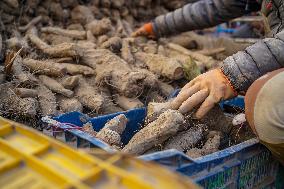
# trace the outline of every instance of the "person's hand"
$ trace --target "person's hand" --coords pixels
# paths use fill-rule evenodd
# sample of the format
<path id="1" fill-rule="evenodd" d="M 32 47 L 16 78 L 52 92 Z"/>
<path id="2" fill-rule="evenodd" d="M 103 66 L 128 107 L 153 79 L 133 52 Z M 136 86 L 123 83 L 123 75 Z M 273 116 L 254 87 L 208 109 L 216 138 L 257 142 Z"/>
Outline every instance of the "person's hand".
<path id="1" fill-rule="evenodd" d="M 196 111 L 196 119 L 200 119 L 216 104 L 222 100 L 225 100 L 233 97 L 237 95 L 237 92 L 234 90 L 226 76 L 222 73 L 221 69 L 215 69 L 202 74 L 197 77 L 184 86 L 177 97 L 173 100 L 172 105 L 173 109 L 177 109 L 184 114 L 190 111 L 197 106 L 201 104 L 200 108 Z"/>
<path id="2" fill-rule="evenodd" d="M 147 23 L 145 24 L 137 30 L 136 31 L 132 33 L 132 37 L 144 36 L 147 37 L 151 38 L 155 38 L 155 35 L 153 29 L 153 24 L 151 23 Z"/>

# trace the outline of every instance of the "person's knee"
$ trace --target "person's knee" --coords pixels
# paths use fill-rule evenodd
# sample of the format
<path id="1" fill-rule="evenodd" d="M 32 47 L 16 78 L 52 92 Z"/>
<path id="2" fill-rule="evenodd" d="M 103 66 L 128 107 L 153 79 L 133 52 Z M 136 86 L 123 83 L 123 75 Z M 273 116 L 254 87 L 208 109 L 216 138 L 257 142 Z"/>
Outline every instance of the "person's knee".
<path id="1" fill-rule="evenodd" d="M 269 73 L 263 76 L 254 82 L 249 89 L 246 94 L 245 99 L 245 106 L 246 118 L 253 131 L 257 134 L 258 138 L 266 144 L 266 145 L 271 144 L 269 147 L 270 148 L 274 145 L 281 146 L 274 152 L 278 152 L 280 148 L 283 150 L 281 153 L 284 159 L 284 89 L 284 69 L 280 69 Z"/>

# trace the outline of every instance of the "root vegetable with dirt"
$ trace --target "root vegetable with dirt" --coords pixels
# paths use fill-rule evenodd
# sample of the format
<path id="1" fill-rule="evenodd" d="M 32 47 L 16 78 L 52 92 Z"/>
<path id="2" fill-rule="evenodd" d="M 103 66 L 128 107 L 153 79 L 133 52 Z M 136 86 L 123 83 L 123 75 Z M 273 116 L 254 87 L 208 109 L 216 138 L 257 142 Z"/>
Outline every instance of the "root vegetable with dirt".
<path id="1" fill-rule="evenodd" d="M 123 114 L 120 114 L 112 119 L 106 123 L 104 127 L 97 133 L 96 137 L 109 144 L 110 145 L 118 146 L 118 147 L 122 145 L 121 142 L 121 135 L 125 129 L 127 124 L 128 120 Z"/>
<path id="2" fill-rule="evenodd" d="M 98 113 L 101 109 L 103 105 L 104 101 L 104 98 L 99 94 L 97 89 L 96 89 L 90 85 L 89 85 L 85 79 L 81 77 L 79 80 L 78 86 L 75 89 L 75 96 L 82 104 L 84 106 L 88 108 L 92 111 Z"/>
<path id="3" fill-rule="evenodd" d="M 164 142 L 169 138 L 177 133 L 180 128 L 184 122 L 184 116 L 177 111 L 175 110 L 168 110 L 163 113 L 154 121 L 148 124 L 132 137 L 128 144 L 124 147 L 122 151 L 126 153 L 128 153 L 136 155 L 140 155 L 142 154 L 156 145 L 162 144 Z"/>
<path id="4" fill-rule="evenodd" d="M 203 156 L 216 152 L 219 150 L 220 142 L 221 138 L 221 134 L 219 133 L 217 134 L 211 138 L 209 138 L 201 149 L 195 148 L 191 149 L 186 153 L 189 157 L 193 158 L 197 158 Z"/>
<path id="5" fill-rule="evenodd" d="M 72 97 L 73 95 L 73 91 L 66 89 L 59 83 L 55 80 L 49 77 L 44 75 L 40 75 L 39 78 L 42 83 L 53 92 L 64 95 L 64 96 L 68 97 Z"/>
<path id="6" fill-rule="evenodd" d="M 167 141 L 164 145 L 164 150 L 170 149 L 174 149 L 178 150 L 182 152 L 186 151 L 192 148 L 202 139 L 204 131 L 206 127 L 205 125 L 200 124 L 198 125 L 192 126 L 192 127 L 185 131 L 180 132 Z"/>
<path id="7" fill-rule="evenodd" d="M 57 108 L 57 104 L 55 95 L 53 94 L 51 90 L 50 90 L 46 87 L 42 85 L 41 85 L 37 87 L 39 103 L 41 111 L 40 111 L 42 116 L 57 115 L 58 113 Z"/>
<path id="8" fill-rule="evenodd" d="M 135 53 L 135 56 L 138 60 L 143 62 L 148 66 L 149 70 L 159 75 L 164 76 L 170 79 L 174 80 L 181 79 L 184 75 L 182 74 L 184 74 L 182 66 L 179 61 L 178 61 L 174 59 L 168 58 L 164 56 L 154 54 L 146 53 L 138 52 L 140 53 Z"/>

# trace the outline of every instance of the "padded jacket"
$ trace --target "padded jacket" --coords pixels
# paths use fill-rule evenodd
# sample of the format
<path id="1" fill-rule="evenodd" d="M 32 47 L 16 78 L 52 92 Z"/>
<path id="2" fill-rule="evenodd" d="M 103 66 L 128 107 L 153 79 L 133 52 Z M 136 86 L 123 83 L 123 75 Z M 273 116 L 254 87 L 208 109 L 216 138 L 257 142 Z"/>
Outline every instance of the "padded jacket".
<path id="1" fill-rule="evenodd" d="M 266 16 L 271 29 L 271 33 L 269 38 L 266 38 L 229 57 L 224 60 L 224 63 L 221 68 L 224 74 L 227 76 L 231 83 L 238 92 L 247 90 L 250 85 L 257 79 L 268 72 L 284 67 L 284 0 L 201 0 L 194 3 L 188 4 L 181 8 L 169 13 L 156 17 L 153 22 L 154 32 L 158 37 L 167 35 L 176 34 L 182 32 L 210 27 L 230 20 L 241 16 L 248 13 L 261 10 L 264 15 Z"/>

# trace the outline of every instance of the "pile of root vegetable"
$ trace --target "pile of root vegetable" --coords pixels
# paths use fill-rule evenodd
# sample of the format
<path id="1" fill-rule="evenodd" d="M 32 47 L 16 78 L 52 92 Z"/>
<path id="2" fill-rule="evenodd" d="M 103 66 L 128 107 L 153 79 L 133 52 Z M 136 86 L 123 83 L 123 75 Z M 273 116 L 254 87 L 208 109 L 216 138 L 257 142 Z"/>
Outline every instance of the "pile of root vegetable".
<path id="1" fill-rule="evenodd" d="M 214 107 L 203 119 L 199 120 L 194 119 L 193 112 L 187 113 L 185 116 L 176 110 L 172 110 L 171 105 L 171 100 L 160 103 L 152 102 L 148 104 L 146 118 L 140 129 L 139 129 L 134 133 L 124 133 L 127 126 L 128 120 L 124 114 L 121 114 L 108 121 L 102 129 L 97 132 L 93 129 L 92 123 L 88 122 L 83 125 L 82 130 L 90 135 L 95 137 L 103 141 L 111 146 L 115 149 L 127 153 L 135 155 L 140 155 L 147 154 L 163 150 L 174 149 L 185 153 L 192 158 L 196 158 L 213 153 L 230 146 L 247 140 L 254 136 L 249 127 L 244 125 L 245 123 L 244 114 L 240 114 L 233 119 L 225 115 L 219 106 Z M 122 135 L 126 134 L 133 137 L 125 145 L 122 141 Z"/>
<path id="2" fill-rule="evenodd" d="M 44 116 L 52 116 L 71 111 L 78 111 L 93 116 L 123 111 L 144 106 L 152 102 L 165 102 L 166 98 L 177 88 L 183 86 L 185 82 L 192 79 L 201 73 L 220 64 L 222 59 L 228 54 L 226 47 L 219 44 L 219 40 L 188 33 L 172 38 L 152 40 L 141 37 L 132 38 L 130 33 L 144 22 L 150 20 L 155 16 L 162 14 L 181 6 L 187 2 L 178 0 L 172 1 L 164 0 L 158 1 L 144 0 L 138 1 L 116 0 L 48 0 L 44 1 L 36 0 L 2 0 L 0 4 L 0 27 L 2 39 L 1 46 L 1 59 L 4 63 L 1 69 L 0 80 L 1 86 L 0 111 L 3 116 L 39 127 L 38 120 Z M 175 143 L 180 143 L 173 138 L 171 143 L 171 137 L 184 138 L 189 135 L 195 135 L 193 141 L 186 142 L 189 146 L 194 147 L 206 136 L 214 136 L 207 139 L 221 141 L 224 131 L 213 134 L 209 132 L 217 122 L 203 123 L 187 121 L 192 119 L 173 110 L 169 110 L 147 124 L 139 133 L 143 133 L 148 136 L 136 134 L 122 151 L 139 154 L 160 146 L 164 149 L 172 148 Z M 123 129 L 113 132 L 111 125 L 95 135 L 119 149 L 123 146 L 118 141 Z M 146 147 L 136 146 L 135 141 L 142 141 L 148 139 Z M 155 125 L 159 125 L 161 130 L 152 131 Z M 189 151 L 188 147 L 180 146 L 181 151 Z M 208 39 L 212 41 L 213 46 L 207 46 Z M 197 51 L 188 50 L 194 47 Z M 166 123 L 165 128 L 160 126 Z M 111 135 L 115 139 L 109 139 Z M 211 145 L 205 142 L 205 146 Z M 103 136 L 107 135 L 107 139 Z"/>

